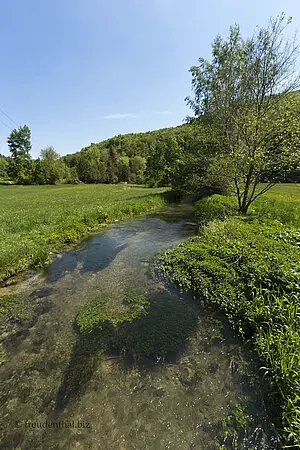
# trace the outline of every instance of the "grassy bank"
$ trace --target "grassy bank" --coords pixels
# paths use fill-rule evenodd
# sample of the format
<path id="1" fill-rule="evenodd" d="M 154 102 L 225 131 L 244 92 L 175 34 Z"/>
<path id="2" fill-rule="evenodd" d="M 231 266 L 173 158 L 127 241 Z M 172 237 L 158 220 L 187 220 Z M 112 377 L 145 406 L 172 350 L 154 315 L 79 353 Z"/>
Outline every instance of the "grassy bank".
<path id="1" fill-rule="evenodd" d="M 62 185 L 60 186 L 0 186 L 1 193 L 0 216 L 0 282 L 25 269 L 45 265 L 49 260 L 49 251 L 61 249 L 64 245 L 76 242 L 87 233 L 98 229 L 103 225 L 114 221 L 129 218 L 159 207 L 163 204 L 163 198 L 159 195 L 164 189 L 151 189 L 130 185 Z"/>
<path id="2" fill-rule="evenodd" d="M 160 257 L 160 268 L 169 279 L 185 289 L 191 290 L 209 306 L 221 309 L 226 315 L 233 326 L 245 340 L 251 340 L 262 361 L 262 366 L 273 384 L 276 395 L 272 400 L 274 416 L 281 410 L 280 433 L 285 443 L 299 449 L 300 443 L 300 269 L 300 232 L 299 228 L 300 206 L 300 185 L 281 185 L 254 203 L 247 217 L 231 216 L 233 210 L 227 204 L 224 209 L 230 211 L 227 220 L 211 220 L 202 228 L 199 235 Z M 220 197 L 217 202 L 216 212 L 220 206 Z M 198 207 L 201 212 L 201 201 Z"/>

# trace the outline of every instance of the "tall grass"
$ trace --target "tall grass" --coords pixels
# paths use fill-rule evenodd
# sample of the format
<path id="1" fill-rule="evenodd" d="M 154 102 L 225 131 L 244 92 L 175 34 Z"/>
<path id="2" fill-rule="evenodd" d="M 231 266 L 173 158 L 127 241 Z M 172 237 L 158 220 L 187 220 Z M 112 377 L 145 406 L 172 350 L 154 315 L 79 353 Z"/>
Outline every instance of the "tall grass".
<path id="1" fill-rule="evenodd" d="M 0 282 L 24 269 L 43 265 L 49 261 L 49 250 L 59 249 L 65 244 L 69 244 L 75 242 L 88 232 L 97 229 L 104 224 L 146 212 L 162 205 L 164 199 L 159 195 L 164 189 L 150 189 L 136 186 L 104 185 L 63 185 L 59 186 L 0 186 L 1 201 L 0 206 Z"/>

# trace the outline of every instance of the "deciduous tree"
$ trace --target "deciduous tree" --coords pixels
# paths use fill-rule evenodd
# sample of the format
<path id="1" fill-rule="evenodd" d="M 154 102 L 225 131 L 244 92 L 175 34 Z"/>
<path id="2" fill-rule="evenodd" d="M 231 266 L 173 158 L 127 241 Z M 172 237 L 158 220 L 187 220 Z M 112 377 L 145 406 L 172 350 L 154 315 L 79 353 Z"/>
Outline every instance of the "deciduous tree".
<path id="1" fill-rule="evenodd" d="M 7 140 L 8 144 L 11 154 L 11 162 L 9 166 L 9 175 L 20 184 L 31 182 L 29 180 L 31 169 L 31 159 L 30 155 L 31 145 L 31 133 L 29 127 L 25 125 L 16 129 L 12 130 Z"/>
<path id="2" fill-rule="evenodd" d="M 276 18 L 271 18 L 266 28 L 257 28 L 253 35 L 246 39 L 242 38 L 238 24 L 231 27 L 228 39 L 217 36 L 212 45 L 212 57 L 210 61 L 200 58 L 198 66 L 191 67 L 194 98 L 186 98 L 187 102 L 194 112 L 195 117 L 210 124 L 221 145 L 223 155 L 230 159 L 231 177 L 234 184 L 240 212 L 246 213 L 250 204 L 274 185 L 276 177 L 270 178 L 265 186 L 259 189 L 258 185 L 262 180 L 262 174 L 267 172 L 271 174 L 270 168 L 276 167 L 277 172 L 284 168 L 293 167 L 299 160 L 300 138 L 299 133 L 299 116 L 292 115 L 289 106 L 294 96 L 290 93 L 299 87 L 299 77 L 296 64 L 298 55 L 298 47 L 295 39 L 285 39 L 284 33 L 291 20 L 282 14 Z M 295 129 L 295 123 L 298 119 L 298 125 Z"/>

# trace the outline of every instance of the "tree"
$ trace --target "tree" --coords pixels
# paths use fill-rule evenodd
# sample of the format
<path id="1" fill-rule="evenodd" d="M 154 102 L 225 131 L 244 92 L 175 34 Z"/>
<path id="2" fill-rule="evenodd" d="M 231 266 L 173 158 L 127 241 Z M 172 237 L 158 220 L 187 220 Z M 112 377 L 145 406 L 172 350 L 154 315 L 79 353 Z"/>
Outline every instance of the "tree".
<path id="1" fill-rule="evenodd" d="M 166 186 L 171 184 L 176 168 L 176 166 L 181 156 L 181 149 L 174 135 L 170 134 L 164 134 L 160 133 L 157 137 L 155 142 L 153 143 L 150 155 L 147 160 L 146 171 L 146 179 L 150 186 Z"/>
<path id="2" fill-rule="evenodd" d="M 66 166 L 65 173 L 65 182 L 68 184 L 76 184 L 80 183 L 77 170 L 75 166 L 71 167 Z"/>
<path id="3" fill-rule="evenodd" d="M 129 182 L 130 180 L 130 172 L 129 157 L 127 156 L 121 156 L 119 157 L 118 174 L 118 181 L 125 182 Z"/>
<path id="4" fill-rule="evenodd" d="M 8 175 L 8 173 L 7 173 L 9 162 L 8 164 L 7 158 L 1 155 L 0 156 L 0 179 L 6 178 Z"/>
<path id="5" fill-rule="evenodd" d="M 146 167 L 146 159 L 141 156 L 137 155 L 129 159 L 130 175 L 130 181 L 133 183 L 142 184 L 144 181 L 144 174 Z"/>
<path id="6" fill-rule="evenodd" d="M 29 153 L 31 149 L 31 134 L 30 130 L 27 125 L 22 126 L 24 127 L 19 127 L 19 129 L 14 129 L 10 134 L 7 141 L 11 154 L 11 161 L 9 167 L 9 175 L 19 183 L 22 184 L 30 182 L 31 164 L 31 158 Z"/>
<path id="7" fill-rule="evenodd" d="M 40 159 L 34 161 L 33 166 L 33 182 L 37 184 L 54 184 L 61 180 L 64 176 L 66 172 L 66 165 L 62 159 L 60 159 L 60 155 L 56 152 L 52 146 L 46 148 L 41 150 L 40 155 Z"/>
<path id="8" fill-rule="evenodd" d="M 260 195 L 268 191 L 276 182 L 276 177 L 271 177 L 265 187 L 258 188 L 264 174 L 276 166 L 277 172 L 283 168 L 292 167 L 299 162 L 300 135 L 298 130 L 291 141 L 287 137 L 298 121 L 297 131 L 299 128 L 299 115 L 289 115 L 288 109 L 293 97 L 292 92 L 299 87 L 299 76 L 296 70 L 296 65 L 298 50 L 295 39 L 291 40 L 284 39 L 284 31 L 291 21 L 282 14 L 276 18 L 271 18 L 266 28 L 257 28 L 251 38 L 242 39 L 238 25 L 232 26 L 227 40 L 217 36 L 212 45 L 212 58 L 210 62 L 200 57 L 198 66 L 191 67 L 193 89 L 195 94 L 194 99 L 186 98 L 187 102 L 194 112 L 196 119 L 208 123 L 220 143 L 223 157 L 231 160 L 227 166 L 231 168 L 230 176 L 234 184 L 240 213 L 246 214 L 250 204 Z"/>
<path id="9" fill-rule="evenodd" d="M 83 149 L 80 153 L 77 159 L 78 162 L 76 168 L 77 166 L 78 175 L 80 180 L 86 183 L 104 183 L 106 180 L 107 163 L 106 162 L 107 158 L 106 151 L 100 150 L 96 144 L 92 144 L 91 146 Z"/>
<path id="10" fill-rule="evenodd" d="M 35 184 L 42 185 L 47 183 L 46 179 L 46 175 L 43 164 L 42 163 L 40 159 L 40 158 L 37 159 L 32 161 L 32 183 Z"/>
<path id="11" fill-rule="evenodd" d="M 114 146 L 110 146 L 108 150 L 107 157 L 107 165 L 106 172 L 107 182 L 110 183 L 114 183 L 118 182 L 118 156 Z"/>

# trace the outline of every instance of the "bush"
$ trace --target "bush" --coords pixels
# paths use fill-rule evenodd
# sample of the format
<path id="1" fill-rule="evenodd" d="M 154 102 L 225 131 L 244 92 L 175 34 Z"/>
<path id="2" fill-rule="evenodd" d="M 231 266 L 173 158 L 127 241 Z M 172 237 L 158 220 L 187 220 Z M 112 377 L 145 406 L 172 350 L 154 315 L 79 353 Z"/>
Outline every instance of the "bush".
<path id="1" fill-rule="evenodd" d="M 216 194 L 209 197 L 205 197 L 200 200 L 195 204 L 196 208 L 196 216 L 200 222 L 205 223 L 215 219 L 224 220 L 231 216 L 235 215 L 237 212 L 237 206 L 233 197 L 228 197 Z"/>

